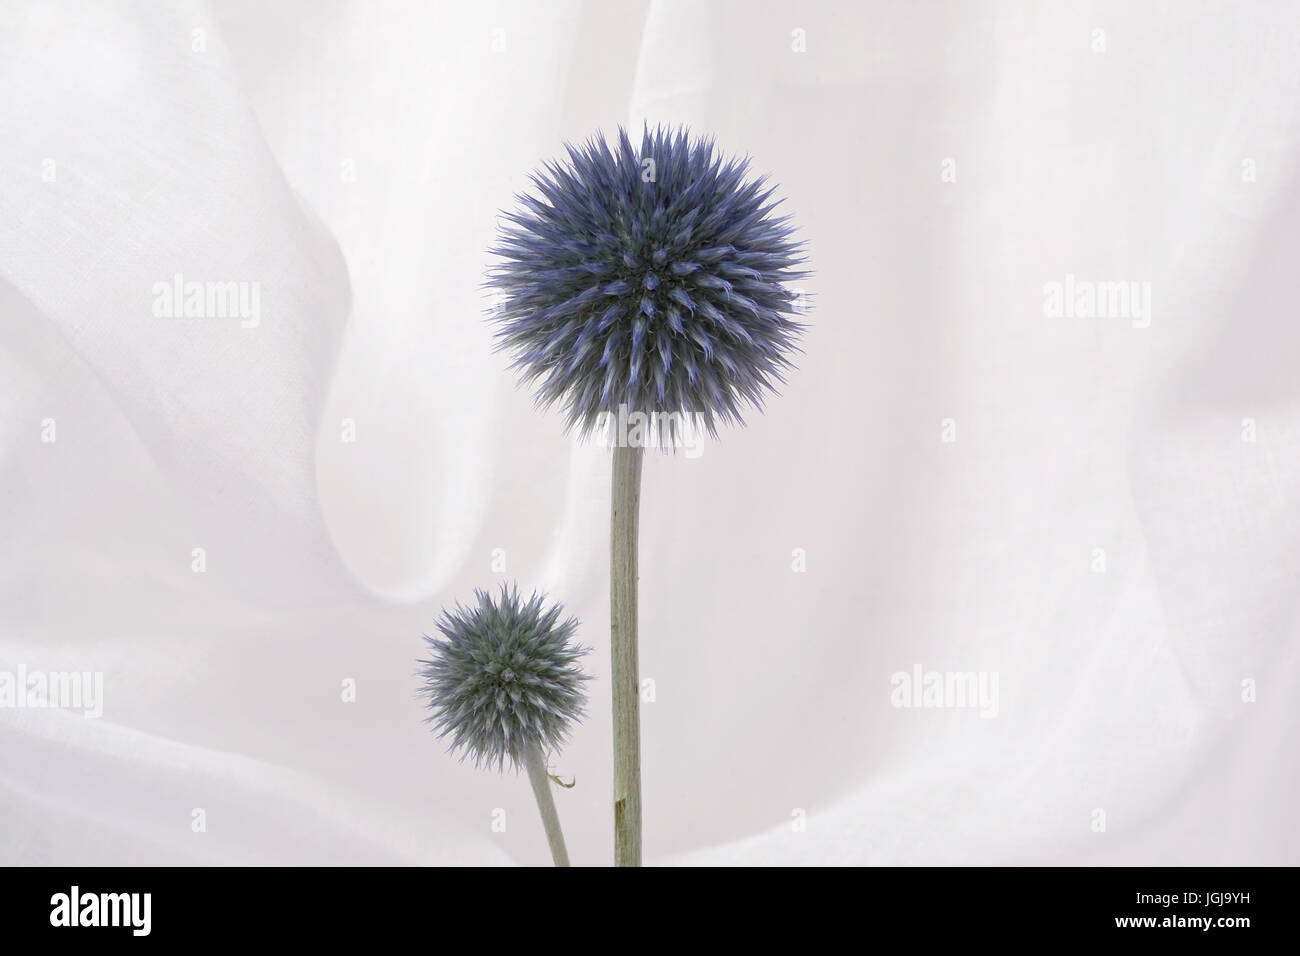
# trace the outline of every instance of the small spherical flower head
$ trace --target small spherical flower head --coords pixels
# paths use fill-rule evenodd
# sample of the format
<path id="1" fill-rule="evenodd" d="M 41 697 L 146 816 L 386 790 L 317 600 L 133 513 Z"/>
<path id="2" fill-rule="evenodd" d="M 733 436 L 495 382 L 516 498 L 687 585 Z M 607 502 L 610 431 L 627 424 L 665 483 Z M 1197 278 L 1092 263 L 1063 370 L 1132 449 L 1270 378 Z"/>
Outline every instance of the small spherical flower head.
<path id="1" fill-rule="evenodd" d="M 522 765 L 527 748 L 558 749 L 567 738 L 570 725 L 580 719 L 586 700 L 582 688 L 589 677 L 580 670 L 580 660 L 589 649 L 571 641 L 579 622 L 572 617 L 562 620 L 563 606 L 548 603 L 536 591 L 525 601 L 514 587 L 502 586 L 499 598 L 477 589 L 473 605 L 444 611 L 436 626 L 442 637 L 424 637 L 431 651 L 430 660 L 421 660 L 422 691 L 433 714 L 426 720 L 434 725 L 440 738 L 451 735 L 451 750 L 473 758 L 476 765 L 503 767 L 508 757 L 517 768 Z"/>
<path id="2" fill-rule="evenodd" d="M 804 276 L 802 243 L 794 240 L 789 217 L 776 217 L 766 177 L 748 178 L 748 159 L 721 157 L 710 140 L 692 139 L 686 130 L 645 129 L 639 149 L 621 128 L 614 149 L 599 135 L 580 147 L 567 146 L 568 162 L 549 163 L 531 178 L 538 194 L 517 196 L 521 209 L 506 215 L 499 243 L 491 250 L 501 260 L 489 273 L 488 282 L 499 294 L 491 317 L 500 348 L 512 353 L 523 382 L 535 384 L 538 405 L 561 404 L 569 427 L 585 434 L 624 415 L 684 416 L 716 435 L 717 421 L 740 423 L 744 406 L 758 408 L 789 366 L 804 326 L 797 322 L 798 296 L 784 284 Z"/>

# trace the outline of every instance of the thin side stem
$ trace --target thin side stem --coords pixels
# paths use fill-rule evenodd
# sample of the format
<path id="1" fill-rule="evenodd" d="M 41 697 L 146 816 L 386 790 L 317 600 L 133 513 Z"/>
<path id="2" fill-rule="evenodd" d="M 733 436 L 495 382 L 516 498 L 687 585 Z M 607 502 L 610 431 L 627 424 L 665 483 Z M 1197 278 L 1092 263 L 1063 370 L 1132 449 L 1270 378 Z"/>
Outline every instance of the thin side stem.
<path id="1" fill-rule="evenodd" d="M 542 820 L 555 866 L 560 867 L 570 866 L 566 847 L 551 789 L 551 783 L 544 755 L 539 744 L 535 743 L 524 754 L 526 767 Z"/>
<path id="2" fill-rule="evenodd" d="M 611 535 L 610 606 L 613 695 L 615 866 L 640 866 L 642 855 L 642 819 L 640 761 L 638 647 L 638 534 L 640 489 L 644 449 L 640 447 L 615 447 L 613 453 L 611 508 Z"/>

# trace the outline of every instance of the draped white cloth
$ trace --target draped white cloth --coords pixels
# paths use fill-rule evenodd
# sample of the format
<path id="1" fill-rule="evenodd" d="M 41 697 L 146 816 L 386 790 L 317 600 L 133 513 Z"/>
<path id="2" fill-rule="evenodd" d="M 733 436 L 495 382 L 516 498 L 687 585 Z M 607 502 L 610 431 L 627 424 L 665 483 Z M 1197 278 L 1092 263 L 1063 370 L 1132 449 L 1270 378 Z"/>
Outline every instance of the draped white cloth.
<path id="1" fill-rule="evenodd" d="M 576 864 L 611 860 L 607 574 L 609 453 L 567 439 L 558 414 L 539 414 L 490 346 L 482 281 L 498 213 L 563 143 L 623 124 L 686 123 L 772 174 L 810 245 L 812 313 L 799 369 L 765 411 L 692 458 L 650 456 L 643 485 L 641 598 L 646 856 L 649 864 L 1295 863 L 1300 537 L 1300 339 L 1294 266 L 1300 250 L 1300 10 L 1291 3 L 506 3 L 4 0 L 0 25 L 0 670 L 102 673 L 102 717 L 65 709 L 0 706 L 0 863 L 546 863 L 546 847 L 526 779 L 458 764 L 426 729 L 413 671 L 439 607 L 506 579 L 548 590 L 582 619 L 593 682 L 590 716 L 552 768 L 578 785 L 556 796 Z M 968 708 L 897 708 L 892 675 L 916 669 L 998 675 L 996 717 Z M 259 321 L 158 316 L 155 287 L 176 277 L 258 289 Z M 1149 282 L 1149 314 L 1055 314 L 1044 288 L 1068 282 Z"/>

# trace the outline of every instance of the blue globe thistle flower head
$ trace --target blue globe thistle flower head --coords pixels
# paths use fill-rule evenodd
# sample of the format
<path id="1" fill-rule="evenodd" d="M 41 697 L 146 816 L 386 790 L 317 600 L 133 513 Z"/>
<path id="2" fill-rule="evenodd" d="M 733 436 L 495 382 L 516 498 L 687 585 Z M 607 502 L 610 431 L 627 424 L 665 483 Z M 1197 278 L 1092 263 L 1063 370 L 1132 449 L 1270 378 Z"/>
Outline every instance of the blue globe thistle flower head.
<path id="1" fill-rule="evenodd" d="M 442 637 L 424 637 L 432 656 L 419 662 L 424 683 L 421 691 L 433 713 L 425 721 L 433 724 L 440 738 L 451 736 L 451 750 L 473 758 L 476 765 L 503 768 L 508 757 L 516 767 L 522 766 L 524 752 L 535 744 L 545 749 L 558 749 L 567 738 L 570 725 L 580 719 L 586 702 L 582 686 L 590 678 L 581 671 L 580 660 L 589 649 L 571 641 L 580 622 L 573 618 L 562 619 L 563 605 L 549 603 L 537 592 L 523 600 L 516 587 L 502 586 L 499 598 L 478 589 L 470 606 L 444 610 L 436 626 Z"/>
<path id="2" fill-rule="evenodd" d="M 568 162 L 549 162 L 531 178 L 538 195 L 518 195 L 519 210 L 505 215 L 499 243 L 489 251 L 501 259 L 487 274 L 499 300 L 491 315 L 499 347 L 512 354 L 523 381 L 535 385 L 538 405 L 564 407 L 568 427 L 586 435 L 619 414 L 685 416 L 715 436 L 718 421 L 741 424 L 744 407 L 761 409 L 764 396 L 782 382 L 803 331 L 797 294 L 785 284 L 805 276 L 803 251 L 788 216 L 775 216 L 777 201 L 764 176 L 750 178 L 748 159 L 722 157 L 711 139 L 693 139 L 686 129 L 646 128 L 638 148 L 622 128 L 613 147 L 600 135 L 578 147 L 567 145 Z"/>

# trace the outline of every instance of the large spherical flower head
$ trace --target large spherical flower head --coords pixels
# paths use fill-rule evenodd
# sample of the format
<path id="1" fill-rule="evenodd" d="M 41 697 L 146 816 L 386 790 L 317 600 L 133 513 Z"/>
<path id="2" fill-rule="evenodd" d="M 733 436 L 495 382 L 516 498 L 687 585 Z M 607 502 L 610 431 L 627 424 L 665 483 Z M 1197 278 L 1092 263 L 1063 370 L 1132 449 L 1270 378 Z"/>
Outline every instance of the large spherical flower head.
<path id="1" fill-rule="evenodd" d="M 589 678 L 581 672 L 579 661 L 588 649 L 570 641 L 578 625 L 576 618 L 561 619 L 564 610 L 559 604 L 548 605 L 539 593 L 522 600 L 517 590 L 503 585 L 499 599 L 477 589 L 473 605 L 444 611 L 436 626 L 442 637 L 425 637 L 432 657 L 421 662 L 422 690 L 433 713 L 427 720 L 436 726 L 439 738 L 451 735 L 453 752 L 459 750 L 462 757 L 472 755 L 476 764 L 503 767 L 506 758 L 521 767 L 525 750 L 535 744 L 556 749 L 566 740 L 570 723 L 580 719 L 586 700 L 581 688 Z"/>
<path id="2" fill-rule="evenodd" d="M 531 178 L 539 195 L 517 197 L 522 208 L 508 216 L 494 254 L 503 260 L 490 271 L 488 281 L 500 294 L 492 317 L 500 346 L 513 353 L 524 380 L 536 383 L 539 405 L 562 404 L 570 427 L 585 433 L 619 411 L 689 415 L 714 433 L 717 420 L 740 423 L 742 406 L 760 407 L 765 394 L 781 381 L 804 327 L 794 319 L 798 297 L 785 283 L 804 276 L 802 243 L 794 240 L 789 218 L 773 216 L 777 204 L 763 177 L 749 179 L 747 159 L 720 157 L 711 140 L 692 140 L 686 131 L 646 130 L 638 150 L 623 129 L 613 150 L 601 136 L 568 150 L 568 163 L 549 163 Z"/>

